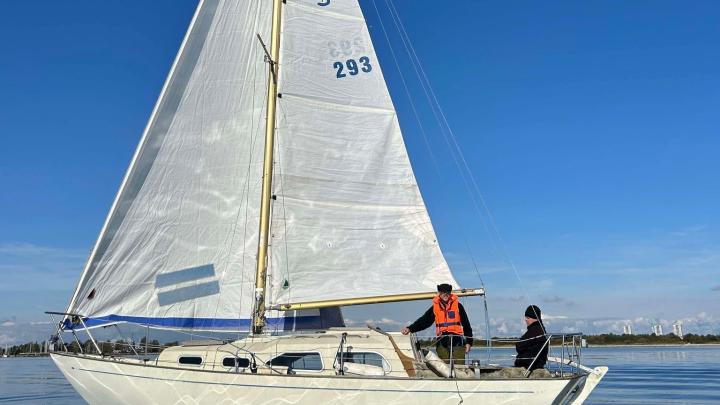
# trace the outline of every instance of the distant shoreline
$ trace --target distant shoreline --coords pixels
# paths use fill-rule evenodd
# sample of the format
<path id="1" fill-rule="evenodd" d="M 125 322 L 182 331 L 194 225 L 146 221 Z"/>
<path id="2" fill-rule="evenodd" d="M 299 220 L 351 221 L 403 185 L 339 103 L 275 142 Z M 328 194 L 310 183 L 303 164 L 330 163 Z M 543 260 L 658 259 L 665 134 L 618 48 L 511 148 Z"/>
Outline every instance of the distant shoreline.
<path id="1" fill-rule="evenodd" d="M 590 344 L 585 348 L 602 347 L 635 347 L 639 346 L 646 347 L 677 347 L 700 346 L 715 346 L 720 347 L 720 343 L 672 343 L 660 344 L 662 343 L 655 344 L 640 343 L 636 344 Z"/>
<path id="2" fill-rule="evenodd" d="M 687 343 L 685 344 L 596 344 L 585 347 L 582 349 L 607 348 L 631 348 L 635 347 L 652 348 L 669 348 L 673 347 L 680 348 L 700 348 L 715 347 L 720 348 L 720 343 Z M 25 359 L 31 359 L 48 358 L 51 353 L 40 353 L 42 354 L 22 355 L 13 355 L 4 358 L 0 358 L 0 362 L 6 359 L 16 359 L 20 358 Z M 494 349 L 514 349 L 514 345 L 505 344 L 501 345 L 495 345 L 491 347 Z M 472 349 L 478 351 L 487 349 L 487 346 L 473 346 Z"/>
<path id="3" fill-rule="evenodd" d="M 684 348 L 689 347 L 706 347 L 711 346 L 720 348 L 720 343 L 675 343 L 657 344 L 640 343 L 636 344 L 590 344 L 582 349 L 592 348 L 609 347 L 680 347 Z M 514 344 L 498 344 L 491 346 L 494 348 L 514 348 Z M 480 345 L 473 345 L 473 349 L 486 349 L 488 346 Z"/>

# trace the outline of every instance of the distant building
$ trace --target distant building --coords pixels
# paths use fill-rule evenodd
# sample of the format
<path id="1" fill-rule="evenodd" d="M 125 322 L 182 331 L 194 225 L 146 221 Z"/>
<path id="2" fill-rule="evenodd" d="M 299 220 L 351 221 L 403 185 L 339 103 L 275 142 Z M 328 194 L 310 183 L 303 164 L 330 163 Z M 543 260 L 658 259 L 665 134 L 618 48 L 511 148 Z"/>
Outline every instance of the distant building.
<path id="1" fill-rule="evenodd" d="M 653 325 L 652 326 L 652 333 L 657 336 L 662 336 L 663 334 L 662 324 L 655 324 Z"/>
<path id="2" fill-rule="evenodd" d="M 629 324 L 627 324 L 623 326 L 623 334 L 626 335 L 633 335 L 632 328 L 633 327 Z"/>
<path id="3" fill-rule="evenodd" d="M 681 338 L 682 340 L 683 336 L 682 323 L 679 321 L 672 325 L 673 327 L 673 334 Z"/>

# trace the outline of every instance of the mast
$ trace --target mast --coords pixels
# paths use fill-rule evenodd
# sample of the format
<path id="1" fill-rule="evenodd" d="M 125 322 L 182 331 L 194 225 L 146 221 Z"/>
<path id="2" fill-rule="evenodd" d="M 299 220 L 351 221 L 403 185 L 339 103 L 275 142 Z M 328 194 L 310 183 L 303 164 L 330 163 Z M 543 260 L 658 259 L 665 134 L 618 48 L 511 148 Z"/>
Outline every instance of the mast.
<path id="1" fill-rule="evenodd" d="M 265 307 L 267 264 L 267 257 L 270 221 L 270 213 L 273 161 L 274 136 L 276 125 L 277 86 L 279 70 L 278 66 L 280 43 L 281 19 L 281 10 L 282 0 L 273 0 L 270 52 L 266 55 L 268 59 L 269 69 L 266 116 L 266 125 L 262 190 L 256 273 L 255 288 L 255 303 L 253 317 L 252 331 L 257 334 L 261 333 L 265 324 Z"/>

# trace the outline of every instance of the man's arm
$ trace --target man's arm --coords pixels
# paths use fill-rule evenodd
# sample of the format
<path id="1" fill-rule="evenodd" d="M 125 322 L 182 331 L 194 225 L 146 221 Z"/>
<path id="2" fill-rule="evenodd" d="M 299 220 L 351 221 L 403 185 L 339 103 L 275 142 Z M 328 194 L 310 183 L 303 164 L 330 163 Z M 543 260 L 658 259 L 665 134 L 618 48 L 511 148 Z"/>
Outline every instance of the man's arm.
<path id="1" fill-rule="evenodd" d="M 423 315 L 410 325 L 408 326 L 409 332 L 414 333 L 426 329 L 435 323 L 435 319 L 434 312 L 431 306 Z"/>
<path id="2" fill-rule="evenodd" d="M 462 329 L 463 327 L 463 333 L 466 338 L 466 344 L 472 345 L 473 341 L 472 336 L 473 338 L 473 333 L 468 316 L 462 304 L 458 304 L 460 314 Z"/>

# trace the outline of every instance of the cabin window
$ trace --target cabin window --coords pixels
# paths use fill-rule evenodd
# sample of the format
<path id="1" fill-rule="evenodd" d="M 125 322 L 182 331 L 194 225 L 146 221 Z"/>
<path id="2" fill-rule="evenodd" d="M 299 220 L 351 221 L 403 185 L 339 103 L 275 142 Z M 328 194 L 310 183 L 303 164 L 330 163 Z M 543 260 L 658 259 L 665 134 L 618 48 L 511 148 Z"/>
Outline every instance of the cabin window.
<path id="1" fill-rule="evenodd" d="M 223 363 L 222 363 L 224 367 L 241 368 L 248 368 L 250 365 L 250 360 L 246 358 L 228 357 L 227 357 L 223 359 Z"/>
<path id="2" fill-rule="evenodd" d="M 285 353 L 273 359 L 267 363 L 271 366 L 284 366 L 294 370 L 322 370 L 323 368 L 322 361 L 319 353 L 315 352 L 309 352 L 299 353 Z"/>
<path id="3" fill-rule="evenodd" d="M 202 363 L 202 357 L 196 356 L 183 356 L 178 359 L 179 364 L 190 365 L 201 365 Z"/>
<path id="4" fill-rule="evenodd" d="M 382 367 L 386 372 L 390 372 L 391 370 L 390 364 L 387 361 L 383 356 L 377 353 L 373 352 L 342 352 L 344 362 L 370 365 L 378 367 Z M 337 358 L 337 362 L 340 363 L 340 355 L 338 354 Z"/>

